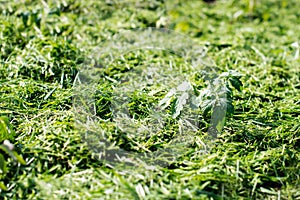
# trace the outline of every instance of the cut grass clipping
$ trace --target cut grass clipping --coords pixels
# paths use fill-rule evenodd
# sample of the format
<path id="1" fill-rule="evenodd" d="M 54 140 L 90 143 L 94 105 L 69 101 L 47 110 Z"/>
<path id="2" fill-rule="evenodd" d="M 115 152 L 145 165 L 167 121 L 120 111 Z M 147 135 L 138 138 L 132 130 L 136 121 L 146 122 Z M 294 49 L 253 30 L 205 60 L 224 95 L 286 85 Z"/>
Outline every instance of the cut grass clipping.
<path id="1" fill-rule="evenodd" d="M 92 0 L 82 1 L 76 0 L 38 1 L 28 0 L 21 3 L 17 1 L 0 2 L 0 127 L 0 177 L 1 199 L 300 199 L 300 193 L 300 142 L 300 109 L 299 6 L 298 0 L 271 0 L 262 1 L 241 0 L 216 1 L 212 4 L 207 4 L 201 1 L 168 0 L 164 1 L 96 1 Z M 200 127 L 204 127 L 190 145 L 190 150 L 164 167 L 155 167 L 145 170 L 145 166 L 137 166 L 134 171 L 107 167 L 82 139 L 82 135 L 74 127 L 74 113 L 72 109 L 73 87 L 74 80 L 84 61 L 98 45 L 112 38 L 121 31 L 148 27 L 167 28 L 187 35 L 208 49 L 207 54 L 219 69 L 218 75 L 223 75 L 231 88 L 239 82 L 230 82 L 230 72 L 237 71 L 244 75 L 239 79 L 243 84 L 242 91 L 232 89 L 231 103 L 235 107 L 232 116 L 227 118 L 225 127 L 217 137 L 208 153 L 203 154 L 203 136 L 207 131 L 203 111 L 199 110 Z M 138 120 L 146 118 L 151 106 L 164 98 L 170 90 L 162 91 L 155 96 L 150 96 L 147 89 L 132 94 L 133 101 L 128 104 L 131 116 Z M 99 116 L 108 121 L 113 116 L 107 106 L 110 102 L 114 84 L 102 78 L 98 83 L 97 111 Z M 127 68 L 131 69 L 138 58 L 156 55 L 149 51 L 139 52 L 135 52 L 124 60 L 122 64 L 113 63 L 104 70 L 107 77 L 125 76 Z M 119 145 L 132 151 L 145 151 L 133 142 L 140 142 L 149 152 L 169 145 L 165 140 L 160 144 L 160 135 L 145 143 L 142 137 L 127 142 L 122 138 L 118 138 Z M 177 115 L 176 108 L 180 110 L 175 96 L 170 95 L 170 104 L 166 108 L 171 117 L 161 135 L 170 138 L 175 134 L 177 128 L 172 117 Z M 190 81 L 198 91 L 208 87 L 203 81 L 203 74 L 189 71 L 193 75 Z M 160 62 L 170 59 L 167 55 L 162 54 L 153 58 Z M 107 129 L 114 129 L 113 125 L 104 123 Z M 116 132 L 111 132 L 114 140 Z"/>

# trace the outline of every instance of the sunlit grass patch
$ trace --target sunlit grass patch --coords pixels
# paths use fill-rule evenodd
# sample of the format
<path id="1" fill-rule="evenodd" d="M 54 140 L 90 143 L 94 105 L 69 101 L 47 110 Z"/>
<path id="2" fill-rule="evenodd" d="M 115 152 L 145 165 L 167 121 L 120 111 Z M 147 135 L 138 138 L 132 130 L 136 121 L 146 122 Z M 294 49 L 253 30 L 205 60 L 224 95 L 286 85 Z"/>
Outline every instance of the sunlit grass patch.
<path id="1" fill-rule="evenodd" d="M 4 151 L 0 149 L 0 198 L 7 199 L 296 199 L 300 197 L 299 169 L 300 151 L 299 123 L 300 119 L 299 22 L 298 1 L 270 0 L 262 2 L 247 0 L 216 1 L 213 5 L 199 1 L 93 1 L 70 1 L 38 2 L 29 0 L 21 3 L 15 1 L 0 3 L 0 86 L 1 146 L 5 139 L 14 144 L 14 150 L 25 159 L 26 165 L 22 165 Z M 170 151 L 135 163 L 136 167 L 110 164 L 104 160 L 99 159 L 97 148 L 99 144 L 99 134 L 85 141 L 84 134 L 74 127 L 76 118 L 72 104 L 76 94 L 74 83 L 76 77 L 87 61 L 97 48 L 102 51 L 101 44 L 114 39 L 121 31 L 150 26 L 171 29 L 188 35 L 195 43 L 189 45 L 203 45 L 208 50 L 207 55 L 215 65 L 217 73 L 238 71 L 243 75 L 239 79 L 243 86 L 241 91 L 237 80 L 227 82 L 232 89 L 230 94 L 232 106 L 223 129 L 213 141 L 207 139 L 212 109 L 207 109 L 207 117 L 199 106 L 196 110 L 181 109 L 187 98 L 181 93 L 198 96 L 210 83 L 203 78 L 203 73 L 191 69 L 189 64 L 179 53 L 162 50 L 136 49 L 119 55 L 110 65 L 98 66 L 100 76 L 93 97 L 98 125 L 105 133 L 111 143 L 129 152 L 137 153 Z M 165 120 L 159 124 L 152 111 L 161 103 Z M 187 121 L 199 129 L 180 128 L 180 119 L 185 116 Z M 194 133 L 180 141 L 178 135 L 189 132 Z M 176 76 L 185 77 L 193 89 L 185 82 L 177 80 Z M 151 82 L 151 76 L 146 79 L 145 68 L 156 81 Z M 169 160 L 165 157 L 178 152 L 178 156 Z M 155 161 L 167 161 L 163 166 L 155 165 Z M 174 46 L 180 45 L 185 40 L 177 40 Z M 127 117 L 117 116 L 124 111 Z M 134 121 L 137 126 L 126 126 Z M 177 89 L 181 85 L 184 91 Z"/>

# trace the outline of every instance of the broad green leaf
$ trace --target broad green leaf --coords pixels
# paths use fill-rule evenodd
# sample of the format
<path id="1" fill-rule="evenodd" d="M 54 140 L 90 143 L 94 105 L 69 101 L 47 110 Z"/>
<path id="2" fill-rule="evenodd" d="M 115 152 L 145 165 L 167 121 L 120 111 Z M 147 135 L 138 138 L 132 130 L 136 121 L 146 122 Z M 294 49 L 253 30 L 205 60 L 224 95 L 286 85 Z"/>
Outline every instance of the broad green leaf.
<path id="1" fill-rule="evenodd" d="M 212 125 L 212 126 L 216 128 L 219 133 L 221 132 L 223 128 L 225 123 L 226 113 L 224 110 L 227 108 L 223 105 L 219 105 L 221 106 L 216 106 L 213 108 L 212 119 L 211 118 L 212 122 L 211 121 Z"/>
<path id="2" fill-rule="evenodd" d="M 203 101 L 201 105 L 201 109 L 202 111 L 204 116 L 206 116 L 208 113 L 213 107 L 214 101 L 210 99 Z"/>
<path id="3" fill-rule="evenodd" d="M 227 77 L 229 76 L 229 72 L 224 72 L 219 75 L 220 78 Z"/>
<path id="4" fill-rule="evenodd" d="M 169 106 L 173 97 L 173 96 L 176 92 L 177 91 L 173 88 L 174 89 L 171 89 L 163 99 L 159 102 L 158 106 L 162 106 L 162 109 L 164 109 Z"/>
<path id="5" fill-rule="evenodd" d="M 241 91 L 242 89 L 242 83 L 239 78 L 233 77 L 231 78 L 229 78 L 229 80 L 231 84 L 236 90 Z"/>
<path id="6" fill-rule="evenodd" d="M 0 173 L 6 173 L 6 160 L 5 162 L 4 158 L 2 154 L 0 154 Z"/>
<path id="7" fill-rule="evenodd" d="M 0 119 L 0 142 L 3 142 L 5 140 L 13 140 L 15 135 L 15 133 L 10 124 L 9 119 L 5 116 L 1 116 Z"/>
<path id="8" fill-rule="evenodd" d="M 178 98 L 177 98 L 175 106 L 175 113 L 172 114 L 172 117 L 175 118 L 180 115 L 180 113 L 183 108 L 183 107 L 187 102 L 188 96 L 189 96 L 187 92 L 185 92 Z"/>
<path id="9" fill-rule="evenodd" d="M 0 189 L 6 191 L 7 191 L 7 187 L 5 186 L 3 182 L 0 182 Z"/>
<path id="10" fill-rule="evenodd" d="M 229 75 L 229 76 L 234 77 L 242 77 L 243 75 L 237 71 L 235 70 L 230 70 L 228 71 Z"/>
<path id="11" fill-rule="evenodd" d="M 201 103 L 201 97 L 199 96 L 194 96 L 194 94 L 191 98 L 191 104 L 190 102 L 192 109 L 196 109 L 199 108 L 199 107 Z"/>
<path id="12" fill-rule="evenodd" d="M 228 101 L 226 107 L 227 105 L 227 107 L 226 111 L 228 115 L 232 115 L 234 112 L 234 107 L 231 101 Z"/>
<path id="13" fill-rule="evenodd" d="M 26 165 L 26 163 L 22 157 L 23 156 L 19 155 L 16 151 L 14 151 L 12 152 L 16 160 L 23 165 Z"/>
<path id="14" fill-rule="evenodd" d="M 1 146 L 0 144 L 0 149 L 2 150 L 15 160 L 24 165 L 26 165 L 26 163 L 22 157 L 15 151 L 10 150 L 8 147 L 2 144 Z"/>
<path id="15" fill-rule="evenodd" d="M 0 146 L 0 150 L 4 150 L 3 151 L 11 156 L 12 154 L 10 150 L 8 149 L 9 148 L 4 145 L 2 143 Z"/>
<path id="16" fill-rule="evenodd" d="M 192 89 L 192 87 L 190 83 L 186 81 L 182 82 L 177 88 L 178 91 L 188 91 Z"/>

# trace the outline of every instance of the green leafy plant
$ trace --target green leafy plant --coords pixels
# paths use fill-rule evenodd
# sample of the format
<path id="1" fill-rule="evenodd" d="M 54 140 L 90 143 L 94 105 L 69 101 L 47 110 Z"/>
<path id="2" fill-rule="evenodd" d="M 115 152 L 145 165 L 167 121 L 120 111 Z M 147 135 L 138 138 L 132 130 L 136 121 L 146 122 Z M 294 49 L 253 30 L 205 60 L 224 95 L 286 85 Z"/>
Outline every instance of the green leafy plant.
<path id="1" fill-rule="evenodd" d="M 233 98 L 233 89 L 240 91 L 242 90 L 242 83 L 240 79 L 242 75 L 236 71 L 230 70 L 228 72 L 224 72 L 219 75 L 212 75 L 215 77 L 209 77 L 208 78 L 209 74 L 204 73 L 204 78 L 208 83 L 207 88 L 203 89 L 199 91 L 200 95 L 196 99 L 196 105 L 201 107 L 202 112 L 205 119 L 209 116 L 213 116 L 211 117 L 212 123 L 211 121 L 212 128 L 217 130 L 220 133 L 224 125 L 226 115 L 229 116 L 233 115 L 234 111 Z"/>
<path id="2" fill-rule="evenodd" d="M 220 133 L 224 123 L 226 115 L 232 115 L 234 111 L 233 98 L 233 89 L 240 91 L 242 90 L 242 83 L 240 79 L 242 76 L 241 74 L 232 70 L 227 71 L 229 72 L 224 72 L 219 75 L 211 74 L 213 73 L 202 72 L 200 78 L 207 81 L 207 86 L 202 88 L 199 90 L 197 85 L 191 83 L 186 81 L 182 82 L 176 89 L 174 88 L 169 91 L 164 98 L 160 101 L 159 106 L 165 109 L 169 106 L 171 106 L 172 117 L 174 118 L 178 117 L 184 108 L 184 106 L 189 102 L 192 108 L 200 108 L 205 119 L 207 119 L 213 115 L 217 116 L 212 125 L 215 126 L 216 130 Z"/>
<path id="3" fill-rule="evenodd" d="M 14 145 L 8 140 L 13 140 L 15 135 L 15 133 L 11 126 L 7 117 L 3 116 L 1 116 L 0 119 L 0 142 L 2 142 L 4 143 L 0 145 L 0 190 L 7 190 L 7 188 L 3 182 L 1 181 L 6 173 L 7 173 L 7 161 L 2 153 L 3 152 L 10 156 L 12 158 L 16 161 L 20 163 L 25 165 L 26 163 L 20 155 L 14 150 Z"/>
<path id="4" fill-rule="evenodd" d="M 5 140 L 13 140 L 15 135 L 15 134 L 14 130 L 13 130 L 8 118 L 9 117 L 4 116 L 0 116 L 0 142 L 3 142 Z"/>

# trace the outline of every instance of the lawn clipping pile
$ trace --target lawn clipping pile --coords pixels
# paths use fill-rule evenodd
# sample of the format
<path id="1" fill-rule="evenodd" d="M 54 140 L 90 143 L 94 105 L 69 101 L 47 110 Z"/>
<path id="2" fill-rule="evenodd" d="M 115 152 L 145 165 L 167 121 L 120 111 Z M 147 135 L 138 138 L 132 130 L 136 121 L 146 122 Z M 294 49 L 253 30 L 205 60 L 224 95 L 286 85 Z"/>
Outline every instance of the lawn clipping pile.
<path id="1" fill-rule="evenodd" d="M 205 1 L 161 0 L 83 1 L 75 0 L 39 1 L 0 1 L 0 199 L 300 199 L 300 5 L 298 0 L 273 0 L 259 1 L 251 0 Z"/>

